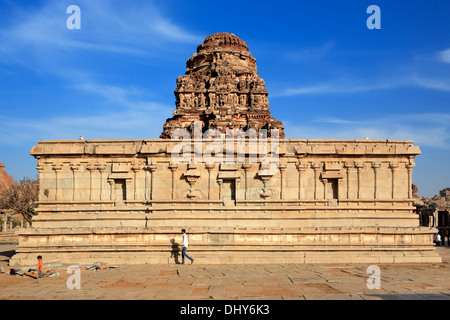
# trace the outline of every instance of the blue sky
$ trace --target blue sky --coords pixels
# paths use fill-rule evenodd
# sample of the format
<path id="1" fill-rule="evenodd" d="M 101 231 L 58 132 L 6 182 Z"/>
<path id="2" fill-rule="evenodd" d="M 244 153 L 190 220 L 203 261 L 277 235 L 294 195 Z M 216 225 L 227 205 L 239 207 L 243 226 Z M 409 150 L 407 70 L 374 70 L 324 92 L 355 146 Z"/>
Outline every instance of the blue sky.
<path id="1" fill-rule="evenodd" d="M 272 115 L 284 123 L 287 138 L 324 139 L 332 138 L 353 139 L 365 138 L 414 140 L 423 152 L 417 159 L 412 181 L 419 186 L 419 195 L 433 196 L 441 189 L 450 186 L 450 1 L 368 1 L 356 0 L 334 1 L 197 1 L 53 0 L 32 1 L 0 0 L 0 162 L 5 163 L 7 172 L 17 180 L 24 176 L 36 177 L 36 160 L 27 153 L 39 140 L 56 139 L 145 138 L 158 138 L 166 118 L 170 117 L 175 107 L 174 91 L 177 77 L 184 74 L 186 61 L 207 36 L 216 32 L 232 32 L 246 42 L 257 61 L 259 73 L 266 83 Z M 381 8 L 381 30 L 369 30 L 365 23 L 370 16 L 366 11 L 371 4 Z M 71 4 L 81 8 L 81 30 L 68 30 L 66 23 L 70 15 L 66 11 Z"/>

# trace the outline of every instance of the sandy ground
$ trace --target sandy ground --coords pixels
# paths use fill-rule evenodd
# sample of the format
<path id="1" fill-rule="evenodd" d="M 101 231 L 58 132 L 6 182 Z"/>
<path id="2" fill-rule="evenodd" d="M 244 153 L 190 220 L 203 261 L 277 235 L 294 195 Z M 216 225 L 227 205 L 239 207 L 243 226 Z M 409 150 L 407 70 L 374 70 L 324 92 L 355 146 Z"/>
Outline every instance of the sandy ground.
<path id="1" fill-rule="evenodd" d="M 26 276 L 0 274 L 0 299 L 7 300 L 99 300 L 273 300 L 309 300 L 313 299 L 328 300 L 386 300 L 409 299 L 427 300 L 431 299 L 450 300 L 450 247 L 440 247 L 436 249 L 443 258 L 443 262 L 438 264 L 394 265 L 379 265 L 381 278 L 379 289 L 368 288 L 367 281 L 372 274 L 367 272 L 368 265 L 307 265 L 285 264 L 255 265 L 199 265 L 195 264 L 177 265 L 119 265 L 118 268 L 93 271 L 86 270 L 85 266 L 80 266 L 80 289 L 69 289 L 67 283 L 72 274 L 67 273 L 67 265 L 56 268 L 59 276 L 36 279 Z M 8 260 L 14 253 L 16 244 L 0 244 L 0 266 L 9 271 Z"/>

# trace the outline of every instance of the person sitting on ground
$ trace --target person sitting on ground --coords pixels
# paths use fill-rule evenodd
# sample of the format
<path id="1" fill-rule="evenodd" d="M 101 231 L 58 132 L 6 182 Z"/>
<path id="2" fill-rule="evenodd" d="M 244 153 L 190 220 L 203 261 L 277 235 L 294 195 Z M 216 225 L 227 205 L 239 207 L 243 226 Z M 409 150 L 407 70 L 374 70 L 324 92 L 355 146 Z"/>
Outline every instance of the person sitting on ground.
<path id="1" fill-rule="evenodd" d="M 36 279 L 44 277 L 46 275 L 52 274 L 55 273 L 55 270 L 51 269 L 44 272 L 43 267 L 43 260 L 41 255 L 40 254 L 37 258 L 38 260 L 37 271 L 33 271 L 26 274 L 28 275 L 35 278 Z"/>

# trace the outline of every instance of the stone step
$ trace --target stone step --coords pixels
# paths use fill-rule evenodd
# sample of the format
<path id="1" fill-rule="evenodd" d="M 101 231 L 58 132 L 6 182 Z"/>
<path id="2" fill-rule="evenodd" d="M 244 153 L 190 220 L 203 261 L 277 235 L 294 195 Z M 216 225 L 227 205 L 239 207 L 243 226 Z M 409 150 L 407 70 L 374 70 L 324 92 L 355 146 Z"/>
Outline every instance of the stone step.
<path id="1" fill-rule="evenodd" d="M 216 225 L 206 226 L 199 224 L 188 229 L 188 234 L 312 234 L 316 235 L 327 234 L 402 234 L 432 235 L 435 231 L 435 228 L 423 227 L 412 228 L 408 227 L 382 227 L 366 226 L 354 227 L 350 226 L 316 227 L 280 227 L 244 226 L 235 227 L 229 226 L 218 226 Z M 177 227 L 164 225 L 163 226 L 139 227 L 90 227 L 68 228 L 37 228 L 22 229 L 19 234 L 20 236 L 47 235 L 74 235 L 78 234 L 82 235 L 91 234 L 95 235 L 104 234 L 144 234 L 180 234 L 182 229 L 187 227 L 185 225 L 175 226 Z"/>
<path id="2" fill-rule="evenodd" d="M 209 250 L 201 251 L 188 248 L 188 255 L 195 259 L 195 264 L 265 264 L 276 263 L 315 264 L 319 263 L 336 265 L 336 264 L 359 263 L 367 264 L 414 263 L 439 263 L 443 261 L 434 251 L 425 250 L 419 251 L 416 247 L 415 251 L 402 250 L 396 251 L 369 251 L 365 250 L 345 251 L 296 251 L 298 252 L 276 250 L 272 251 L 257 250 L 253 251 L 243 251 Z M 181 253 L 175 254 L 169 251 L 118 251 L 114 250 L 108 251 L 50 251 L 38 251 L 20 252 L 11 259 L 10 265 L 29 265 L 35 263 L 37 254 L 42 255 L 46 262 L 63 262 L 67 264 L 76 264 L 80 265 L 93 263 L 98 261 L 110 264 L 174 264 L 181 262 Z M 189 259 L 185 263 L 190 264 Z"/>

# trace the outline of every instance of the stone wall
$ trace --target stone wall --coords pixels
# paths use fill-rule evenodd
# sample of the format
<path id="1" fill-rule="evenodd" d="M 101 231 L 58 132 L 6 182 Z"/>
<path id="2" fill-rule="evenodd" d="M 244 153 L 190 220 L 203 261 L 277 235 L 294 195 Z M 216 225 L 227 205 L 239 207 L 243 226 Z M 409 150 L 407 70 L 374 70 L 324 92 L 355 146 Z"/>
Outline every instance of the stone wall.
<path id="1" fill-rule="evenodd" d="M 191 153 L 186 157 L 191 163 L 174 163 L 171 151 L 181 142 L 166 140 L 78 140 L 74 141 L 42 141 L 30 151 L 38 160 L 40 183 L 39 215 L 33 218 L 33 229 L 22 230 L 18 254 L 11 261 L 20 264 L 35 260 L 37 254 L 45 255 L 51 260 L 78 263 L 87 263 L 102 259 L 112 263 L 173 263 L 173 243 L 181 242 L 179 230 L 186 228 L 190 234 L 190 251 L 199 263 L 273 263 L 280 262 L 311 263 L 376 263 L 425 262 L 440 261 L 433 248 L 431 228 L 420 227 L 413 205 L 411 179 L 414 157 L 421 151 L 409 141 L 375 140 L 280 140 L 276 149 L 271 149 L 270 142 L 265 155 L 275 159 L 276 171 L 264 171 L 264 154 L 258 152 L 257 163 L 250 164 L 251 150 L 246 147 L 244 163 L 237 163 L 237 142 L 223 150 L 223 159 L 231 155 L 234 162 L 208 164 L 201 161 L 192 141 Z M 202 150 L 208 146 L 203 142 Z"/>
<path id="2" fill-rule="evenodd" d="M 190 163 L 174 163 L 171 152 L 180 142 L 167 140 L 89 141 L 43 141 L 30 152 L 39 159 L 37 167 L 40 175 L 40 203 L 61 201 L 66 204 L 72 202 L 124 203 L 128 205 L 153 200 L 214 200 L 221 201 L 230 194 L 224 182 L 232 182 L 234 204 L 246 200 L 324 200 L 327 204 L 339 199 L 340 206 L 374 201 L 380 204 L 389 200 L 405 200 L 409 203 L 412 199 L 411 176 L 414 165 L 413 158 L 421 151 L 409 141 L 372 140 L 349 141 L 303 140 L 281 140 L 273 158 L 270 152 L 266 153 L 276 168 L 275 174 L 263 174 L 262 158 L 259 152 L 255 159 L 256 163 L 249 163 L 249 152 L 245 153 L 244 163 L 237 163 L 236 142 L 231 148 L 232 155 L 230 163 L 204 163 L 201 157 L 192 153 L 188 155 Z M 226 161 L 229 146 L 223 152 L 222 160 Z M 203 143 L 203 150 L 207 148 L 208 143 Z"/>

